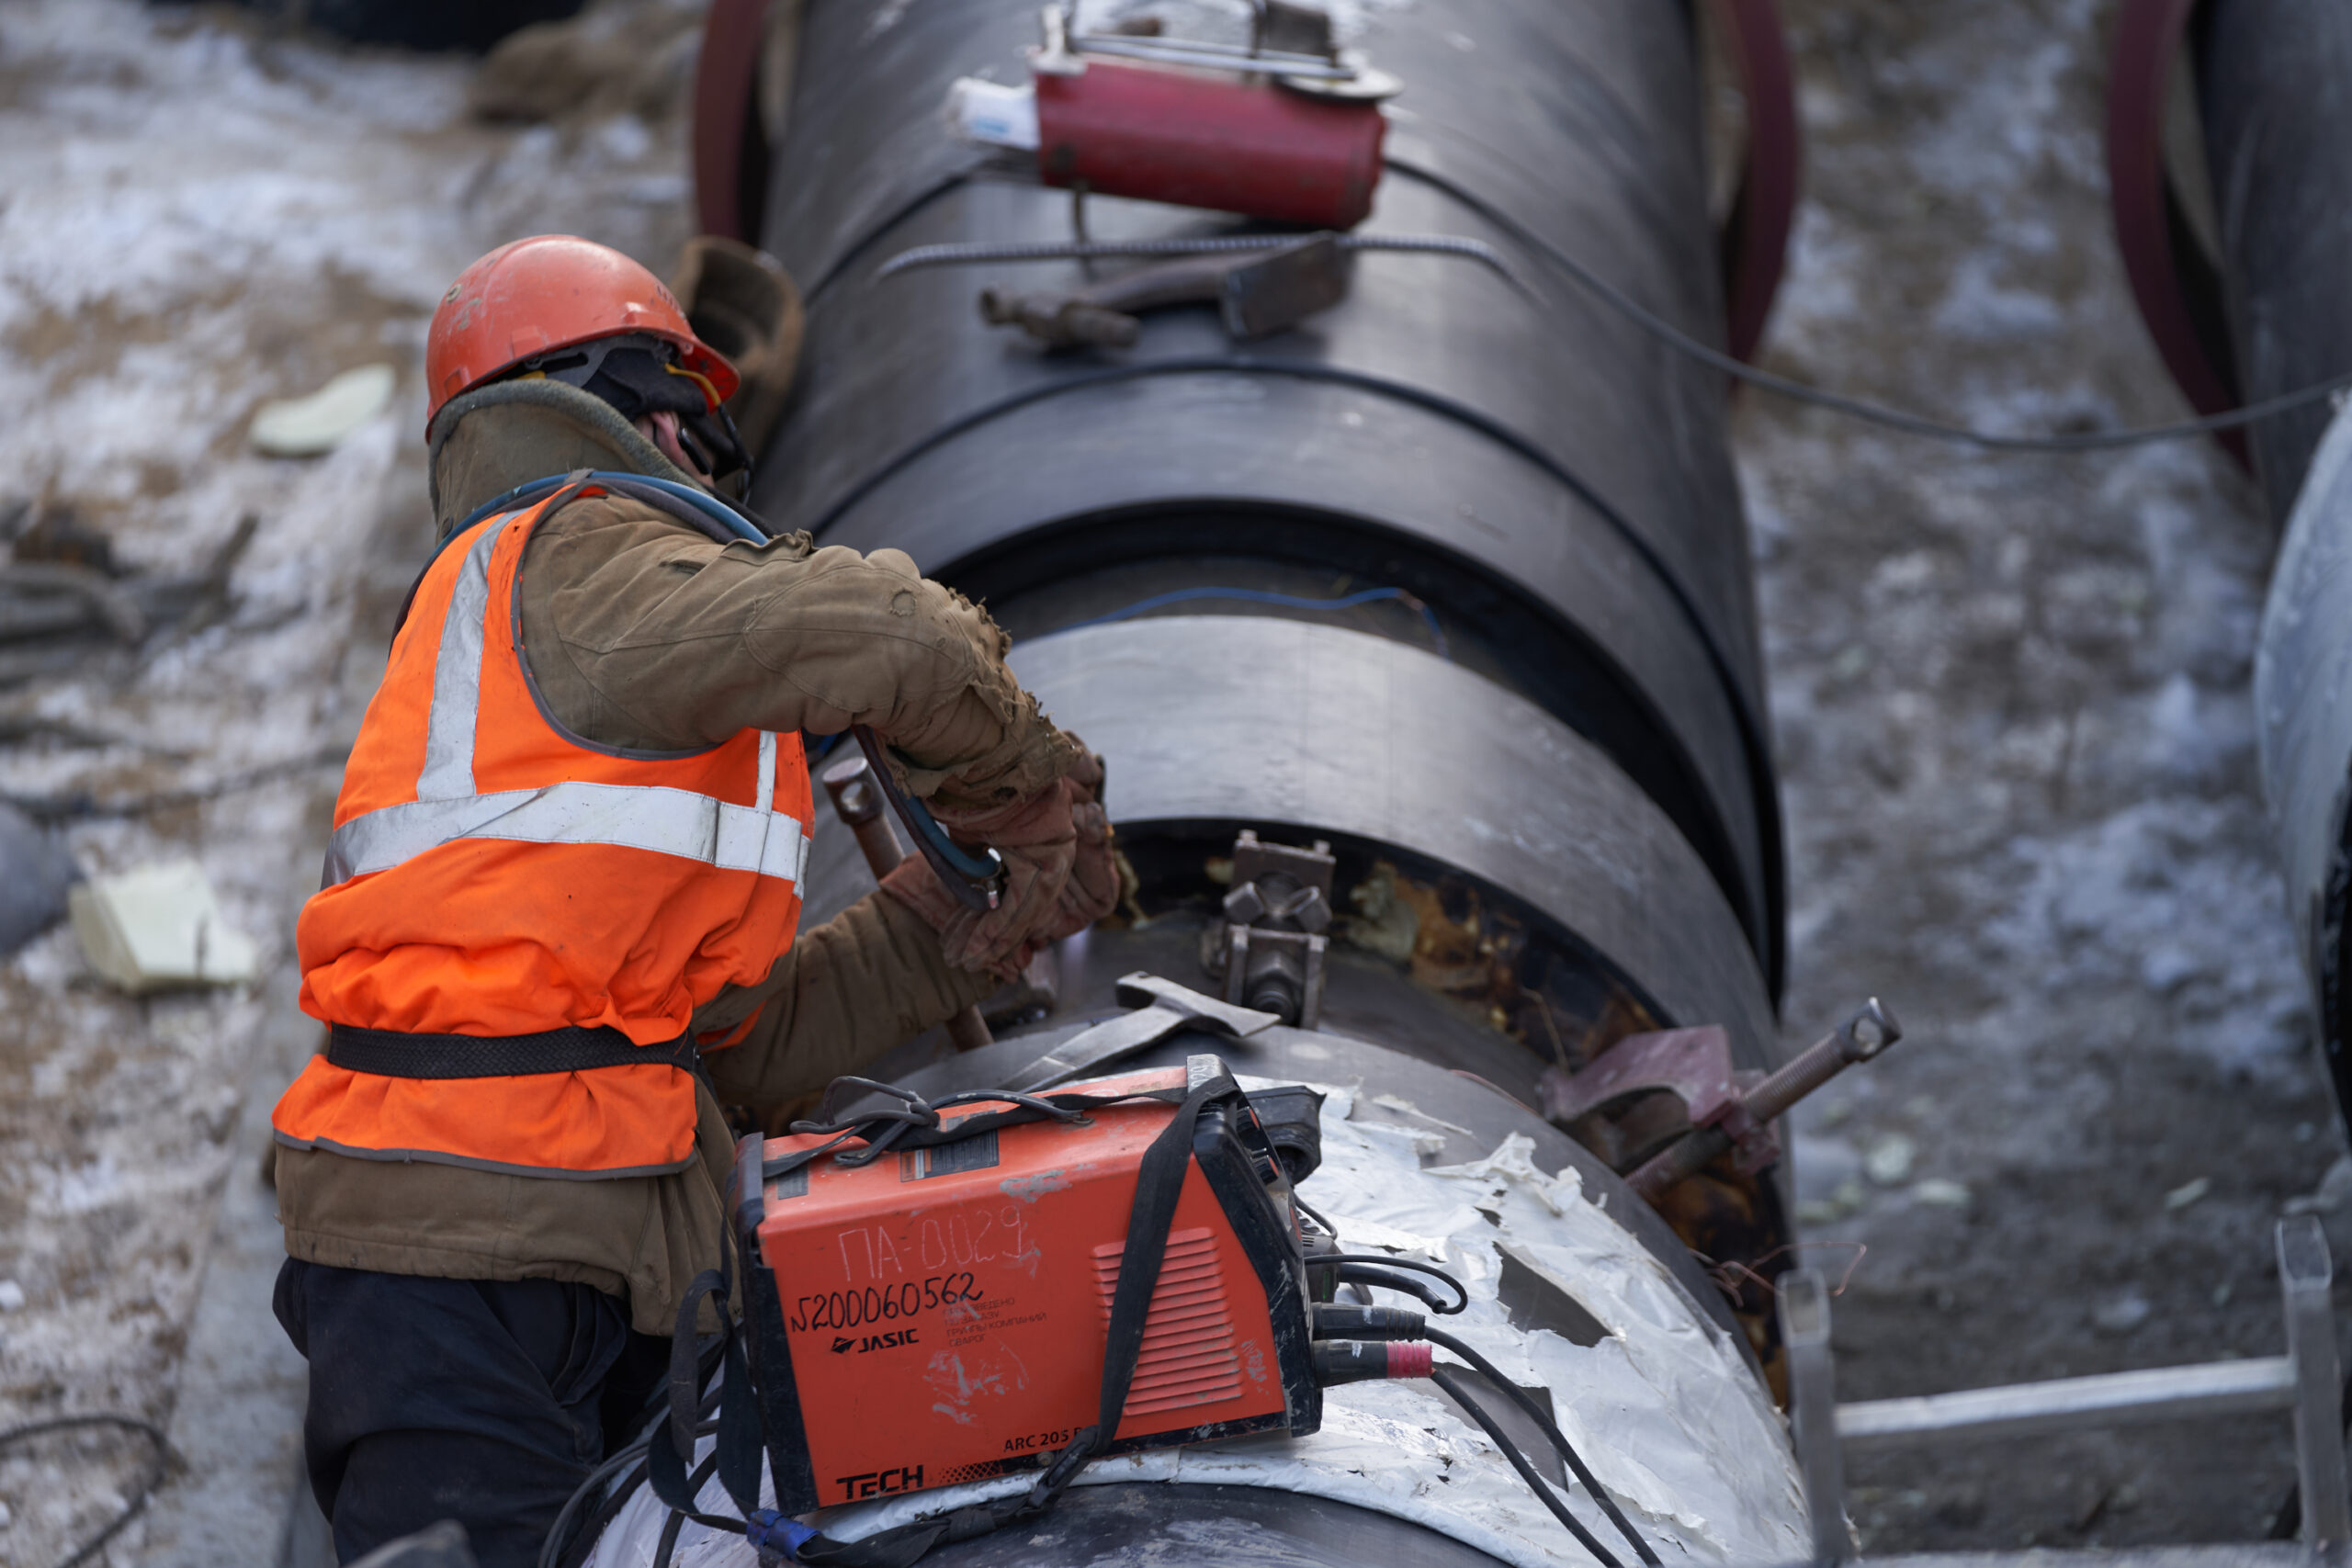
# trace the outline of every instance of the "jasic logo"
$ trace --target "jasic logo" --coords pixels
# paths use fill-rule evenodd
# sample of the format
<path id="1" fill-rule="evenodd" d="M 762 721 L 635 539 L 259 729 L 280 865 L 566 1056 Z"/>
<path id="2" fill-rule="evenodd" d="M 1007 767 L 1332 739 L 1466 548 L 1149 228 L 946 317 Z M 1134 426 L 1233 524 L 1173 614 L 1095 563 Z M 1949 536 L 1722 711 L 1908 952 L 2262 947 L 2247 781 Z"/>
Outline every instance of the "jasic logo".
<path id="1" fill-rule="evenodd" d="M 862 1355 L 875 1350 L 911 1346 L 918 1344 L 918 1331 L 913 1328 L 862 1337 L 836 1337 L 830 1347 L 834 1354 L 846 1354 L 854 1350 Z"/>

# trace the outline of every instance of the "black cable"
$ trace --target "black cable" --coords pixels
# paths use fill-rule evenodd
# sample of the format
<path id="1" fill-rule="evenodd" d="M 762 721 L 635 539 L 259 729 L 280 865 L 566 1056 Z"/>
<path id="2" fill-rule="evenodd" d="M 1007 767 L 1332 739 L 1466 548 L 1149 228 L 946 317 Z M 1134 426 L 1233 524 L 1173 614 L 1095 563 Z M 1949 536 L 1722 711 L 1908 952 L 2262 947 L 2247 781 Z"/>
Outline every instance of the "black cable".
<path id="1" fill-rule="evenodd" d="M 2222 413 L 2138 429 L 2043 436 L 2006 435 L 1930 419 L 1898 409 L 1826 390 L 1759 368 L 1696 340 L 1652 312 L 1536 231 L 1442 174 L 1408 160 L 1388 158 L 1385 167 L 1446 194 L 1540 254 L 1622 317 L 1678 353 L 1768 392 L 1910 434 L 2002 452 L 2063 454 L 2106 450 L 2199 436 L 2246 426 L 2318 402 L 2352 385 L 2352 372 Z M 812 305 L 863 252 L 902 219 L 984 172 L 978 166 L 956 171 L 922 189 L 897 211 L 859 237 L 829 266 L 806 299 Z"/>
<path id="2" fill-rule="evenodd" d="M 664 1428 L 667 1419 L 666 1387 L 649 1398 L 649 1404 L 663 1401 L 646 1421 L 645 1429 L 599 1463 L 569 1496 L 541 1543 L 537 1568 L 555 1568 L 571 1554 L 566 1538 L 570 1521 L 591 1494 L 633 1462 L 645 1461 L 651 1435 Z M 703 1417 L 695 1429 L 697 1437 L 717 1432 L 718 1422 L 710 1417 L 722 1391 L 713 1387 L 698 1407 Z M 629 1496 L 646 1477 L 633 1474 L 624 1483 L 615 1487 L 606 1504 Z"/>
<path id="3" fill-rule="evenodd" d="M 1434 1282 L 1412 1274 L 1363 1265 L 1343 1265 L 1336 1269 L 1337 1283 L 1343 1285 L 1372 1286 L 1410 1295 L 1435 1314 L 1450 1314 L 1462 1311 L 1462 1303 L 1449 1306 Z"/>
<path id="4" fill-rule="evenodd" d="M 1447 1315 L 1458 1314 L 1465 1308 L 1468 1301 L 1467 1292 L 1461 1281 L 1442 1268 L 1419 1260 L 1385 1255 L 1361 1255 L 1338 1254 L 1308 1257 L 1304 1260 L 1309 1269 L 1342 1265 L 1368 1265 L 1396 1269 L 1402 1269 L 1431 1276 L 1451 1287 L 1456 1294 L 1456 1303 L 1450 1307 L 1432 1305 L 1435 1311 Z"/>
<path id="5" fill-rule="evenodd" d="M 635 1461 L 642 1461 L 646 1451 L 646 1438 L 640 1438 L 623 1447 L 594 1468 L 567 1499 L 542 1541 L 537 1560 L 537 1568 L 555 1568 L 566 1553 L 571 1520 L 589 1495 Z"/>
<path id="6" fill-rule="evenodd" d="M 1691 337 L 1651 311 L 1544 237 L 1443 175 L 1412 163 L 1388 159 L 1385 167 L 1442 191 L 1541 254 L 1623 318 L 1673 350 L 1760 389 L 1910 434 L 2002 452 L 2064 454 L 2118 448 L 2198 436 L 2240 428 L 2315 403 L 2352 385 L 2352 372 L 2222 413 L 2136 429 L 2043 436 L 2005 435 L 1929 419 L 1907 412 L 1815 388 L 1747 364 Z"/>
<path id="7" fill-rule="evenodd" d="M 59 1562 L 54 1568 L 75 1568 L 96 1554 L 143 1509 L 163 1477 L 168 1462 L 169 1446 L 164 1432 L 157 1426 L 141 1418 L 112 1413 L 97 1413 L 46 1418 L 0 1431 L 0 1447 L 49 1433 L 98 1427 L 113 1427 L 143 1435 L 153 1444 L 156 1461 L 135 1495 L 126 1503 L 113 1519 Z"/>
<path id="8" fill-rule="evenodd" d="M 670 1568 L 676 1542 L 684 1522 L 684 1515 L 673 1510 L 669 1515 L 659 1540 L 653 1562 L 653 1568 Z"/>
<path id="9" fill-rule="evenodd" d="M 878 284 L 910 271 L 938 266 L 1073 260 L 1170 258 L 1246 254 L 1270 251 L 1317 237 L 1306 231 L 1261 231 L 1208 236 L 1176 236 L 1121 241 L 956 243 L 921 245 L 897 254 L 876 269 L 872 280 Z M 1474 238 L 1451 235 L 1360 234 L 1341 231 L 1329 236 L 1342 251 L 1445 255 L 1477 261 L 1516 287 L 1519 283 L 1506 261 L 1490 246 Z"/>
<path id="10" fill-rule="evenodd" d="M 1338 1234 L 1336 1226 L 1318 1211 L 1303 1200 L 1294 1189 L 1291 1197 L 1294 1207 L 1322 1229 L 1325 1234 L 1336 1237 Z"/>
<path id="11" fill-rule="evenodd" d="M 1541 1502 L 1606 1568 L 1623 1568 L 1623 1564 L 1566 1506 L 1490 1414 L 1472 1397 L 1464 1382 L 1450 1367 L 1433 1367 L 1430 1379 L 1464 1410 L 1486 1433 Z"/>
<path id="12" fill-rule="evenodd" d="M 803 293 L 803 312 L 812 318 L 819 302 L 865 251 L 933 202 L 975 181 L 988 176 L 993 157 L 980 154 L 892 203 L 839 250 L 834 258 L 817 270 L 815 280 Z"/>
<path id="13" fill-rule="evenodd" d="M 1659 1568 L 1659 1559 L 1573 1449 L 1550 1415 L 1476 1349 L 1450 1334 L 1432 1328 L 1423 1328 L 1421 1337 L 1464 1359 L 1506 1393 L 1538 1426 L 1569 1468 L 1649 1568 Z"/>
<path id="14" fill-rule="evenodd" d="M 576 1533 L 575 1538 L 564 1548 L 557 1568 L 576 1568 L 594 1549 L 594 1545 L 650 1475 L 650 1461 L 640 1453 L 636 1468 L 610 1487 L 596 1511 Z"/>
<path id="15" fill-rule="evenodd" d="M 665 1524 L 652 1563 L 652 1568 L 671 1568 L 675 1544 L 686 1517 L 685 1512 L 673 1509 Z M 696 1497 L 717 1467 L 718 1456 L 716 1449 L 690 1475 L 687 1483 L 688 1495 Z M 696 1514 L 696 1522 L 709 1524 L 708 1517 Z"/>

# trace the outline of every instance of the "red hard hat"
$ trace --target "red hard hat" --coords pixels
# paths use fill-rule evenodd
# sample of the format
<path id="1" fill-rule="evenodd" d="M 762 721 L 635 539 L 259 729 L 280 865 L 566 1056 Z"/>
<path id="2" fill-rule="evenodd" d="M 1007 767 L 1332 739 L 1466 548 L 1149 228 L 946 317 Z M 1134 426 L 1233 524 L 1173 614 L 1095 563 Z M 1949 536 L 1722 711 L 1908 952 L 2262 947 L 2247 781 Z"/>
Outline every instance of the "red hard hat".
<path id="1" fill-rule="evenodd" d="M 646 333 L 676 345 L 682 368 L 706 378 L 715 405 L 735 393 L 740 377 L 723 357 L 699 340 L 670 290 L 646 268 L 615 250 L 575 236 L 544 235 L 514 242 L 490 253 L 469 266 L 446 292 L 432 320 L 427 344 L 428 423 L 449 400 L 500 375 L 518 363 L 551 351 L 623 333 Z"/>

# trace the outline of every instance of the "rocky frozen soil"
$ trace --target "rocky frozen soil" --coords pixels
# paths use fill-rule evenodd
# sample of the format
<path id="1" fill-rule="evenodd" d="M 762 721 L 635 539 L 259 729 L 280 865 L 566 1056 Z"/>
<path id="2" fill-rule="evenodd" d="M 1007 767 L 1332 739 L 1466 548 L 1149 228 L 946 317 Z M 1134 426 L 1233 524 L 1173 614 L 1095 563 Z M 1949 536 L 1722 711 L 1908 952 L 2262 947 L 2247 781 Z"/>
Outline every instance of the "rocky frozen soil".
<path id="1" fill-rule="evenodd" d="M 95 0 L 27 0 L 0 8 L 0 507 L 17 528 L 69 512 L 139 570 L 198 570 L 248 513 L 259 522 L 212 626 L 92 656 L 70 671 L 0 691 L 0 796 L 94 804 L 59 829 L 86 874 L 192 855 L 263 953 L 265 979 L 248 990 L 126 999 L 96 984 L 62 925 L 0 965 L 0 1427 L 62 1413 L 109 1409 L 166 1422 L 222 1193 L 255 1206 L 268 1102 L 316 1039 L 292 1005 L 292 917 L 316 875 L 338 759 L 380 668 L 392 610 L 431 536 L 423 482 L 421 354 L 429 312 L 457 269 L 494 243 L 552 228 L 605 239 L 665 271 L 687 226 L 682 117 L 695 14 L 652 0 L 607 10 L 658 40 L 639 85 L 553 123 L 484 125 L 469 111 L 469 63 L 354 51 L 273 34 L 243 12 Z M 0 1452 L 0 1562 L 51 1564 L 135 1488 L 148 1460 L 140 1442 L 103 1434 L 17 1444 Z M 322 458 L 272 460 L 249 450 L 245 427 L 262 401 L 311 391 L 336 372 L 374 362 L 398 370 L 393 405 Z M 187 1541 L 162 1506 L 109 1548 L 114 1560 L 232 1561 Z M 272 1445 L 291 1479 L 290 1433 L 215 1434 Z M 183 1452 L 198 1483 L 217 1454 Z M 275 1540 L 237 1560 L 273 1561 Z M 184 1450 L 210 1446 L 175 1426 Z"/>
<path id="2" fill-rule="evenodd" d="M 249 992 L 123 1000 L 93 983 L 62 928 L 0 964 L 0 1423 L 105 1408 L 170 1422 L 198 1480 L 214 1444 L 175 1408 L 197 1297 L 216 1213 L 267 1221 L 255 1179 L 266 1103 L 315 1039 L 290 1004 L 290 923 L 315 867 L 338 753 L 379 670 L 389 618 L 427 535 L 417 372 L 424 321 L 449 276 L 492 243 L 549 228 L 610 240 L 662 270 L 687 224 L 680 115 L 691 10 L 643 0 L 605 13 L 653 39 L 658 90 L 584 84 L 557 123 L 485 125 L 468 112 L 469 66 L 276 38 L 241 13 L 91 0 L 15 0 L 0 15 L 0 502 L 73 511 L 137 568 L 185 570 L 207 559 L 248 513 L 259 523 L 217 623 L 1 692 L 0 795 L 95 803 L 59 829 L 86 872 L 192 854 L 264 952 L 266 978 Z M 1737 432 L 1758 551 L 1793 857 L 1792 1039 L 1874 991 L 1903 1012 L 1911 1039 L 1805 1111 L 1798 1143 L 1809 1259 L 1851 1280 L 1836 1304 L 1843 1396 L 1905 1393 L 2279 1349 L 2269 1229 L 2283 1204 L 2315 1189 L 2342 1144 L 2314 1056 L 2255 784 L 2247 669 L 2271 540 L 2242 477 L 2205 445 L 2088 458 L 1996 458 L 1930 446 L 1748 397 Z M 1784 0 L 1803 76 L 1808 195 L 1768 359 L 1781 371 L 2005 430 L 2150 423 L 2181 412 L 2132 310 L 2108 234 L 2098 133 L 2109 0 Z M 2233 1539 L 2260 1533 L 2292 1470 L 2283 1420 L 1854 1461 L 1854 1514 L 1871 1550 Z M 139 1483 L 140 1445 L 105 1436 L 0 1451 L 0 1562 L 48 1564 Z M 243 434 L 256 406 L 375 361 L 400 371 L 394 406 L 324 459 L 254 457 Z M 268 1561 L 276 1542 L 224 1556 L 162 1506 L 109 1549 L 112 1561 Z M 289 1432 L 238 1438 L 267 1446 L 291 1472 Z"/>
<path id="3" fill-rule="evenodd" d="M 1797 1150 L 1809 1260 L 1851 1283 L 1835 1304 L 1841 1397 L 1876 1397 L 2282 1350 L 2270 1232 L 2283 1204 L 2315 1189 L 2343 1145 L 2315 1052 L 2259 798 L 2249 686 L 2256 621 L 2273 542 L 2251 486 L 2211 444 L 2176 444 L 2094 457 L 1990 457 L 1747 398 L 1738 451 L 1755 525 L 1792 852 L 1793 943 L 1788 1033 L 1808 1037 L 1866 992 L 1887 997 L 1911 1030 L 1905 1044 L 1805 1110 Z M 1807 197 L 1766 362 L 1785 373 L 2002 431 L 2108 427 L 2185 415 L 2135 315 L 2109 231 L 2100 127 L 2113 5 L 2098 0 L 1783 0 L 1802 76 Z M 1853 1515 L 1870 1551 L 2227 1540 L 2259 1536 L 2293 1475 L 2288 1423 L 2267 1419 L 1852 1461 Z"/>

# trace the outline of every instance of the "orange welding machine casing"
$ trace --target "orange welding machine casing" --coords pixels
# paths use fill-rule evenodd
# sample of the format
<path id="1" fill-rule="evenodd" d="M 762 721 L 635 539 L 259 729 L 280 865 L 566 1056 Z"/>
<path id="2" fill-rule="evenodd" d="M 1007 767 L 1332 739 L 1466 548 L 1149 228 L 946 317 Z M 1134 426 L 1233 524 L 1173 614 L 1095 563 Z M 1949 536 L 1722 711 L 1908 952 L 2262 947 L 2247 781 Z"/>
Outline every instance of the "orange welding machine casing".
<path id="1" fill-rule="evenodd" d="M 1098 1418 L 1109 1319 L 1143 1153 L 1176 1112 L 1169 1099 L 1140 1099 L 1091 1110 L 1077 1123 L 1041 1120 L 845 1167 L 830 1154 L 761 1187 L 737 1217 L 748 1263 L 745 1299 L 753 1373 L 780 1511 L 788 1513 L 1035 1470 Z M 1320 1422 L 1320 1396 L 1311 1369 L 1303 1258 L 1287 1182 L 1247 1100 L 1238 1094 L 1200 1115 L 1123 1418 L 1109 1453 L 1271 1430 L 1313 1431 Z M 1069 1094 L 1183 1093 L 1189 1075 L 1226 1071 L 1215 1056 L 1201 1056 L 1188 1066 L 1068 1086 Z M 764 1142 L 771 1162 L 826 1141 L 807 1134 Z M 990 1102 L 956 1107 L 955 1117 L 1006 1108 Z"/>

